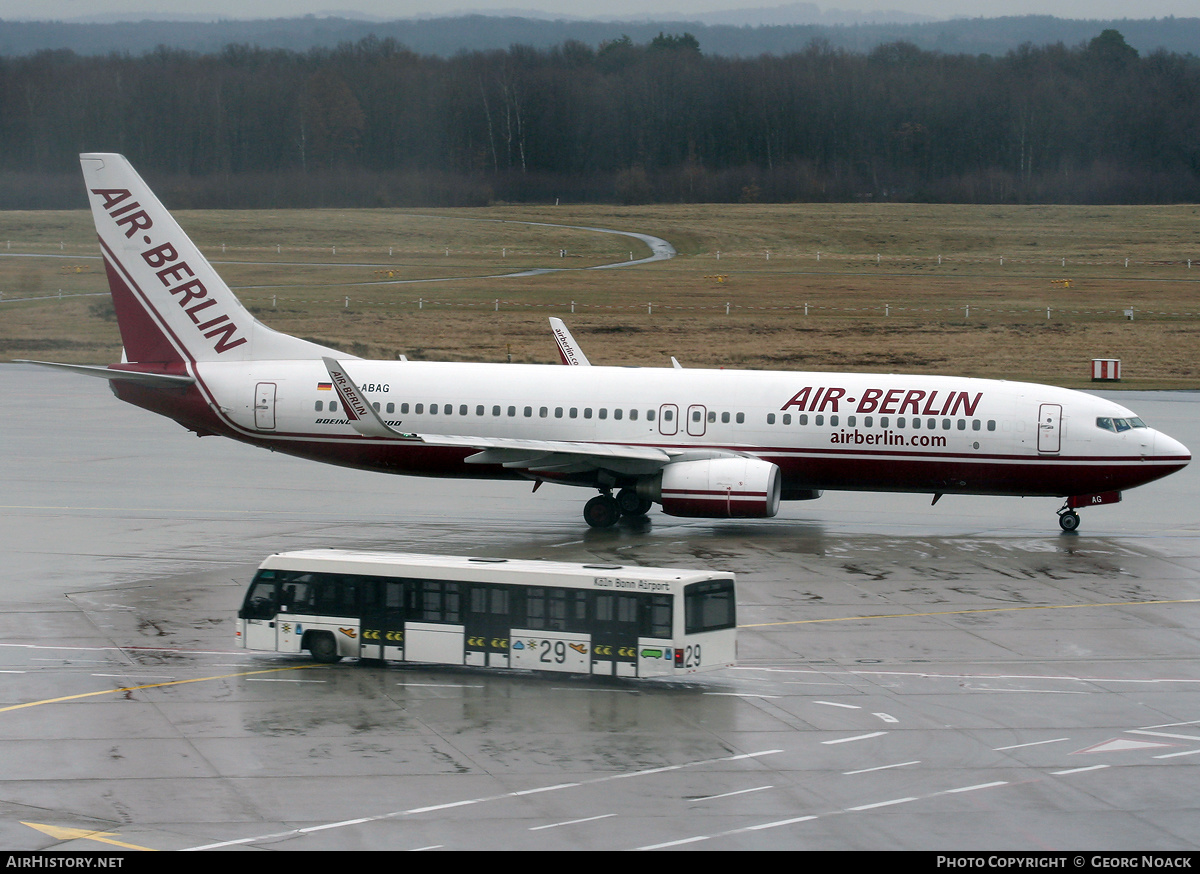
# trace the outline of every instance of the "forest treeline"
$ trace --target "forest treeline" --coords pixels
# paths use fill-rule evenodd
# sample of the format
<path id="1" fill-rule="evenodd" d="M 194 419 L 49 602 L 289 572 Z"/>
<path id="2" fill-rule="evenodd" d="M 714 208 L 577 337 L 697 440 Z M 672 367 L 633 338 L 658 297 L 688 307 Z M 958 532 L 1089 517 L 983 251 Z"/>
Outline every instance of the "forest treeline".
<path id="1" fill-rule="evenodd" d="M 545 51 L 516 45 L 505 51 L 465 52 L 450 58 L 419 55 L 390 40 L 370 38 L 337 47 L 297 52 L 232 45 L 208 54 L 162 48 L 149 54 L 87 57 L 60 50 L 0 59 L 0 208 L 81 207 L 85 202 L 78 180 L 78 152 L 117 151 L 126 154 L 173 207 L 398 206 L 480 205 L 497 201 L 691 202 L 881 200 L 987 203 L 1156 203 L 1200 200 L 1200 58 L 1160 50 L 1142 57 L 1113 29 L 1079 46 L 1024 47 L 1001 56 L 948 55 L 897 42 L 857 54 L 816 41 L 800 52 L 743 59 L 707 56 L 691 35 L 662 35 L 641 46 L 625 38 L 594 47 L 571 41 Z"/>

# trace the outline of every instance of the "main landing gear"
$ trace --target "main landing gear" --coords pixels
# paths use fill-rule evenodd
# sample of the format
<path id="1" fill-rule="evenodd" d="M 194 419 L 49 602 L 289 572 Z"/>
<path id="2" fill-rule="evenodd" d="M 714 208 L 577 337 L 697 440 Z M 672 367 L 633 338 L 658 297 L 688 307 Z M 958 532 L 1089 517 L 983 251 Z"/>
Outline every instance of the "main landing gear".
<path id="1" fill-rule="evenodd" d="M 652 502 L 640 496 L 632 489 L 622 489 L 615 497 L 607 490 L 588 501 L 584 509 L 584 519 L 592 528 L 605 528 L 612 527 L 623 517 L 637 518 L 645 516 L 652 506 Z"/>

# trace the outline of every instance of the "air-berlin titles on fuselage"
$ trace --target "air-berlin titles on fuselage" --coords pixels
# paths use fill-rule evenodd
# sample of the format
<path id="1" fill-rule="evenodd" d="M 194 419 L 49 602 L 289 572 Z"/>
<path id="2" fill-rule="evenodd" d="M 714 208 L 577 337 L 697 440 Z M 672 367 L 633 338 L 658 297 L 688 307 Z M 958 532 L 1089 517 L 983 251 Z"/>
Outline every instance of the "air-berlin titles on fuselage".
<path id="1" fill-rule="evenodd" d="M 806 386 L 795 394 L 780 409 L 785 412 L 794 409 L 799 412 L 829 413 L 852 412 L 859 414 L 949 416 L 973 416 L 982 397 L 982 392 L 975 393 L 973 397 L 967 392 L 894 388 L 890 389 L 867 388 L 860 398 L 847 396 L 847 390 L 839 387 L 816 387 Z M 847 405 L 857 405 L 844 410 L 839 408 L 843 402 Z"/>
<path id="2" fill-rule="evenodd" d="M 217 353 L 222 353 L 246 343 L 246 338 L 238 335 L 238 326 L 225 313 L 202 312 L 218 303 L 215 299 L 208 298 L 208 291 L 186 262 L 180 259 L 175 247 L 170 242 L 152 246 L 152 238 L 144 233 L 142 240 L 149 248 L 140 254 L 143 259 L 173 296 L 203 337 L 214 341 L 213 348 Z M 123 228 L 126 238 L 132 238 L 137 232 L 151 230 L 154 221 L 135 199 L 128 203 L 132 197 L 130 191 L 123 189 L 91 189 L 91 193 L 103 198 L 102 207 L 118 226 Z"/>

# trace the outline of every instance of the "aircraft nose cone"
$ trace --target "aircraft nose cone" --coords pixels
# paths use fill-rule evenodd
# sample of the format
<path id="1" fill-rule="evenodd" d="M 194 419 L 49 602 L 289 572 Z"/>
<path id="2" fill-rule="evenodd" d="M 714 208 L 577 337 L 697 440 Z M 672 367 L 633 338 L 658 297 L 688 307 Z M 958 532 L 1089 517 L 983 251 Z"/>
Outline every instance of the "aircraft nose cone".
<path id="1" fill-rule="evenodd" d="M 1154 456 L 1166 460 L 1176 460 L 1181 468 L 1191 461 L 1191 454 L 1187 447 L 1173 438 L 1161 432 L 1156 432 L 1154 443 Z"/>

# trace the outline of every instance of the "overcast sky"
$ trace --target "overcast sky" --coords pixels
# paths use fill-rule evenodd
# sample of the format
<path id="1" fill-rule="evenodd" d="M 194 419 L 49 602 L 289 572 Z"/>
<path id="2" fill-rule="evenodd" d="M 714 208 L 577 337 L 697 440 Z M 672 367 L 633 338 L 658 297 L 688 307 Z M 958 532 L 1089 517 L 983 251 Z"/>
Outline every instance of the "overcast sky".
<path id="1" fill-rule="evenodd" d="M 139 12 L 193 14 L 202 13 L 225 17 L 289 17 L 311 13 L 319 15 L 357 12 L 374 16 L 395 18 L 428 13 L 447 14 L 472 11 L 537 9 L 581 16 L 642 16 L 651 11 L 656 17 L 685 19 L 700 12 L 785 5 L 771 0 L 569 0 L 565 3 L 560 0 L 256 0 L 252 4 L 241 0 L 0 0 L 0 19 L 65 19 L 107 13 L 120 13 L 136 19 Z M 959 16 L 982 17 L 1029 14 L 1048 14 L 1063 18 L 1099 19 L 1103 18 L 1200 17 L 1200 4 L 1195 0 L 1039 0 L 816 0 L 815 4 L 823 9 L 872 11 L 895 10 L 941 18 Z"/>

